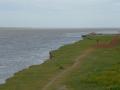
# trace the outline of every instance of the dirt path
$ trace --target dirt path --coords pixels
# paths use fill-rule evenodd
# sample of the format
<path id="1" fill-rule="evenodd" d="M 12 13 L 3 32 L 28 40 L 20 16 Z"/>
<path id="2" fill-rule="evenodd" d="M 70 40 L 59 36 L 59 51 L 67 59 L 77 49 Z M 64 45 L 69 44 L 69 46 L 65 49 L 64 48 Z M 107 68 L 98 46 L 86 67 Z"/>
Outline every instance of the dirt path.
<path id="1" fill-rule="evenodd" d="M 79 65 L 80 65 L 81 60 L 82 60 L 90 54 L 94 49 L 92 48 L 90 48 L 86 50 L 77 58 L 76 57 L 75 63 L 71 66 L 63 70 L 62 72 L 58 73 L 59 74 L 54 77 L 50 79 L 52 80 L 48 82 L 41 90 L 50 90 L 48 88 L 58 80 L 63 77 L 67 74 L 74 69 Z M 63 89 L 61 90 L 65 90 L 67 89 Z"/>

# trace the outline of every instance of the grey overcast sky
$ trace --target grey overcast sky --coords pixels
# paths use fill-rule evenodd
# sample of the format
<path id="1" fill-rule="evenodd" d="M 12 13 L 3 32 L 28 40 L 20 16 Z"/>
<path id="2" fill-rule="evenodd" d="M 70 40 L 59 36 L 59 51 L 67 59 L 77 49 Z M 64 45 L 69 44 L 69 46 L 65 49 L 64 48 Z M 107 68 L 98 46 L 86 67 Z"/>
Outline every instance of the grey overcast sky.
<path id="1" fill-rule="evenodd" d="M 93 27 L 120 27 L 120 0 L 0 0 L 0 27 L 31 27 L 50 28 L 66 28 L 66 27 L 70 28 L 74 28 Z"/>

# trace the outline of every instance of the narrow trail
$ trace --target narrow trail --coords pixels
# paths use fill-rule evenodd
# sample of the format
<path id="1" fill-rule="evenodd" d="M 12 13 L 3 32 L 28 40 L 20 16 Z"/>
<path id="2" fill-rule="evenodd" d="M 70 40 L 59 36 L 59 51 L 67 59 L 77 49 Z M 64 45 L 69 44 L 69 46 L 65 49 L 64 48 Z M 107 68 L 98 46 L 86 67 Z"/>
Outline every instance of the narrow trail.
<path id="1" fill-rule="evenodd" d="M 84 57 L 86 57 L 94 51 L 94 48 L 89 48 L 84 51 L 83 52 L 77 59 L 76 57 L 75 63 L 71 66 L 65 69 L 59 73 L 54 77 L 52 77 L 50 81 L 45 85 L 43 87 L 41 90 L 49 90 L 49 87 L 53 84 L 58 80 L 63 77 L 74 69 L 79 65 L 80 65 L 81 61 L 82 60 L 86 58 Z"/>

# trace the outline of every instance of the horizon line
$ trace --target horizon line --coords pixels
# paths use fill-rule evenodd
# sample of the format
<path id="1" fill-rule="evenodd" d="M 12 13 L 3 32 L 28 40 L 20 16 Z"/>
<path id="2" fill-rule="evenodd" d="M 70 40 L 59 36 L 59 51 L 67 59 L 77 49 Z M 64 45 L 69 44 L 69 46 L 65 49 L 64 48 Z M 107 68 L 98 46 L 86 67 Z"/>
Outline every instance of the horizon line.
<path id="1" fill-rule="evenodd" d="M 13 28 L 17 29 L 15 28 L 28 29 L 120 29 L 120 27 L 0 27 L 0 29 L 3 28 L 12 28 L 15 29 Z"/>

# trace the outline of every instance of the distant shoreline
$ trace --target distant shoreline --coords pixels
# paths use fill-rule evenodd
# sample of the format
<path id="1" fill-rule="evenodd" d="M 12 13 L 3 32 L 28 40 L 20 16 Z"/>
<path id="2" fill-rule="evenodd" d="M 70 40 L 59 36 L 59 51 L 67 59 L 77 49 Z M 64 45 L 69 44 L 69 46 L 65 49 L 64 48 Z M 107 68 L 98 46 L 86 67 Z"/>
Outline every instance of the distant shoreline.
<path id="1" fill-rule="evenodd" d="M 103 28 L 105 27 L 101 28 L 102 27 L 94 28 L 95 27 L 91 28 L 93 27 L 83 28 L 43 28 L 37 27 L 39 28 L 33 27 L 0 27 L 0 29 L 5 29 L 3 30 L 8 29 L 15 29 L 13 30 L 17 29 L 21 29 L 19 30 L 25 29 L 23 30 L 27 29 L 26 30 L 30 29 L 39 30 L 94 30 L 92 31 L 97 30 L 116 30 L 120 31 L 120 27 L 118 28 L 113 28 L 107 27 Z"/>

